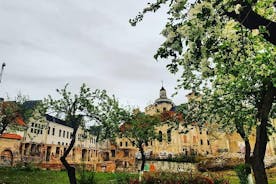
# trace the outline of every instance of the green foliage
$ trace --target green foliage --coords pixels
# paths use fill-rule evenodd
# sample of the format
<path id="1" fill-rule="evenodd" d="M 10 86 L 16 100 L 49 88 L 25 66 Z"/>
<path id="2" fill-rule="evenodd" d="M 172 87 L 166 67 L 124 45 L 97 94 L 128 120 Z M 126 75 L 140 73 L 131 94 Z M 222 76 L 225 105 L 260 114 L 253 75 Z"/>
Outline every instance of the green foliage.
<path id="1" fill-rule="evenodd" d="M 127 111 L 120 107 L 118 102 L 114 96 L 109 96 L 105 90 L 99 90 L 97 89 L 93 91 L 88 87 L 84 83 L 80 88 L 79 94 L 72 94 L 68 89 L 68 85 L 67 83 L 63 89 L 57 89 L 58 94 L 60 95 L 60 99 L 56 100 L 49 95 L 44 101 L 43 105 L 46 111 L 51 111 L 56 113 L 56 116 L 63 116 L 67 124 L 73 127 L 73 131 L 69 147 L 65 150 L 63 155 L 60 159 L 68 172 L 71 167 L 67 161 L 66 158 L 72 149 L 75 143 L 77 130 L 81 127 L 86 128 L 86 122 L 91 121 L 102 127 L 101 128 L 99 134 L 100 139 L 105 139 L 114 140 L 117 132 L 119 124 L 127 117 Z M 80 182 L 90 182 L 94 178 L 93 175 L 88 175 L 82 174 Z M 68 173 L 68 176 L 72 181 L 76 180 L 76 176 Z"/>
<path id="2" fill-rule="evenodd" d="M 157 135 L 155 128 L 159 125 L 160 125 L 160 117 L 158 116 L 153 116 L 140 112 L 134 112 L 134 113 L 130 115 L 128 120 L 124 124 L 120 126 L 120 136 L 123 137 L 127 138 L 134 146 L 138 148 L 140 152 L 142 157 L 142 162 L 141 169 L 142 171 L 146 160 L 146 159 L 144 151 L 144 146 L 147 146 L 151 140 L 152 141 L 159 138 L 158 137 L 158 133 Z"/>
<path id="3" fill-rule="evenodd" d="M 17 130 L 23 127 L 18 126 L 18 121 L 24 120 L 24 123 L 28 123 L 28 120 L 33 116 L 37 106 L 35 105 L 31 108 L 27 106 L 26 107 L 27 100 L 28 100 L 26 96 L 19 94 L 18 95 L 14 101 L 4 101 L 0 102 L 0 134 L 1 134 L 5 132 L 8 127 L 10 131 L 15 130 Z"/>
<path id="4" fill-rule="evenodd" d="M 182 107 L 182 111 L 186 120 L 183 125 L 196 122 L 200 126 L 207 123 L 212 124 L 219 123 L 218 129 L 224 132 L 232 132 L 236 131 L 247 142 L 253 127 L 256 127 L 256 140 L 252 158 L 259 162 L 252 162 L 252 164 L 263 162 L 268 136 L 273 130 L 273 126 L 270 125 L 269 118 L 275 117 L 276 95 L 276 48 L 272 41 L 267 39 L 275 30 L 271 31 L 271 23 L 275 27 L 276 15 L 275 8 L 272 1 L 268 0 L 251 1 L 251 0 L 240 1 L 226 0 L 202 0 L 194 1 L 178 0 L 174 1 L 164 0 L 156 0 L 155 3 L 150 4 L 134 19 L 129 21 L 134 25 L 142 20 L 145 13 L 157 11 L 161 6 L 166 4 L 169 8 L 168 14 L 169 16 L 167 23 L 161 33 L 166 39 L 156 52 L 155 59 L 161 59 L 168 62 L 167 69 L 174 74 L 178 72 L 182 75 L 178 80 L 178 89 L 184 89 L 199 93 L 198 98 L 190 100 L 188 104 Z M 257 182 L 267 183 L 264 179 L 255 174 Z M 265 176 L 265 169 L 261 168 L 258 170 L 253 171 Z M 251 15 L 257 12 L 260 16 L 257 18 Z M 260 19 L 265 20 L 267 24 L 261 23 Z"/>
<path id="5" fill-rule="evenodd" d="M 78 179 L 78 184 L 96 184 L 95 178 L 95 174 L 97 174 L 93 171 L 91 171 L 89 172 L 83 171 L 80 175 Z"/>
<path id="6" fill-rule="evenodd" d="M 78 175 L 77 179 L 77 183 L 80 184 L 96 184 L 95 178 L 96 172 L 92 171 L 86 171 L 85 169 L 85 165 L 83 162 L 77 170 L 79 175 Z"/>
<path id="7" fill-rule="evenodd" d="M 133 178 L 130 174 L 116 173 L 115 172 L 115 176 L 117 184 L 129 184 L 133 179 Z"/>
<path id="8" fill-rule="evenodd" d="M 248 184 L 248 178 L 247 169 L 250 169 L 250 166 L 243 164 L 239 164 L 241 165 L 236 166 L 234 169 L 237 174 L 238 178 L 239 176 L 240 184 Z"/>
<path id="9" fill-rule="evenodd" d="M 202 159 L 197 165 L 198 170 L 202 172 L 211 171 L 221 171 L 234 169 L 237 165 L 239 165 L 245 160 L 238 158 L 204 158 L 206 159 Z"/>
<path id="10" fill-rule="evenodd" d="M 182 173 L 145 173 L 143 177 L 142 183 L 149 184 L 155 184 L 162 183 L 160 184 L 172 183 L 191 184 L 212 184 L 214 183 L 212 179 L 204 176 L 199 175 L 195 175 Z M 223 180 L 222 184 L 227 184 L 227 181 L 222 179 Z"/>
<path id="11" fill-rule="evenodd" d="M 23 171 L 32 172 L 36 171 L 40 171 L 40 168 L 36 166 L 33 162 L 20 162 L 16 164 L 14 169 L 17 171 L 19 170 Z"/>
<path id="12" fill-rule="evenodd" d="M 100 132 L 98 132 L 101 139 L 107 139 L 105 138 L 114 139 L 115 135 L 118 130 L 118 124 L 123 121 L 127 114 L 125 110 L 119 106 L 119 103 L 114 96 L 109 96 L 105 90 L 101 90 L 97 89 L 93 91 L 88 87 L 84 83 L 80 88 L 79 94 L 72 94 L 68 89 L 68 85 L 67 83 L 63 89 L 57 89 L 57 91 L 61 97 L 60 99 L 56 100 L 50 96 L 44 100 L 44 106 L 48 111 L 53 112 L 58 116 L 64 116 L 67 123 L 76 129 L 80 127 L 80 126 L 85 127 L 85 122 L 91 121 L 95 123 L 99 126 L 101 126 Z"/>
<path id="13" fill-rule="evenodd" d="M 156 126 L 160 125 L 160 118 L 157 116 L 153 116 L 140 112 L 136 113 L 133 113 L 130 117 L 128 121 L 123 124 L 120 128 L 120 135 L 129 139 L 133 142 L 135 146 L 139 148 L 139 147 L 143 145 L 143 144 L 148 145 L 149 142 L 155 139 L 157 139 L 158 136 L 155 130 Z"/>

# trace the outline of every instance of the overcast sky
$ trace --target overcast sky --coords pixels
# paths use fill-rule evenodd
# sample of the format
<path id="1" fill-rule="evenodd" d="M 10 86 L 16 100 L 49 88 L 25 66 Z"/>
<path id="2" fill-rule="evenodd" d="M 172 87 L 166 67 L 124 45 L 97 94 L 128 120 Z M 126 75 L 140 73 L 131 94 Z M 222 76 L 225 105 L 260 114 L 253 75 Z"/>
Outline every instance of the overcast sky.
<path id="1" fill-rule="evenodd" d="M 177 78 L 168 72 L 165 67 L 166 62 L 156 62 L 153 57 L 158 46 L 162 43 L 163 39 L 160 33 L 165 24 L 166 18 L 165 9 L 155 14 L 151 13 L 145 16 L 144 21 L 132 28 L 127 21 L 136 15 L 147 4 L 147 0 L 60 0 L 0 0 L 0 63 L 5 62 L 6 66 L 0 86 L 0 95 L 5 98 L 7 94 L 12 98 L 19 92 L 28 95 L 30 99 L 42 99 L 49 94 L 56 96 L 55 88 L 60 88 L 69 82 L 71 91 L 76 91 L 82 83 L 86 83 L 93 89 L 99 88 L 108 90 L 109 94 L 115 94 L 122 104 L 143 108 L 158 97 L 162 79 L 169 95 L 173 93 Z M 177 104 L 183 103 L 186 99 L 184 91 L 180 91 L 179 95 L 171 99 Z"/>

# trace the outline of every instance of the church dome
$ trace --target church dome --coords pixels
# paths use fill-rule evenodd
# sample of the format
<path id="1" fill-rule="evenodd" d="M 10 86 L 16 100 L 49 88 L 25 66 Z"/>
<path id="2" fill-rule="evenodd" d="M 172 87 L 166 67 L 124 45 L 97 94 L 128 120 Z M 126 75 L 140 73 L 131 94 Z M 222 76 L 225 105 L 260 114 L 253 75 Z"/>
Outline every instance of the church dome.
<path id="1" fill-rule="evenodd" d="M 172 100 L 167 98 L 166 91 L 166 89 L 162 86 L 160 90 L 160 94 L 159 98 L 155 100 L 156 105 L 157 104 L 164 103 L 168 103 L 173 105 L 173 104 Z"/>

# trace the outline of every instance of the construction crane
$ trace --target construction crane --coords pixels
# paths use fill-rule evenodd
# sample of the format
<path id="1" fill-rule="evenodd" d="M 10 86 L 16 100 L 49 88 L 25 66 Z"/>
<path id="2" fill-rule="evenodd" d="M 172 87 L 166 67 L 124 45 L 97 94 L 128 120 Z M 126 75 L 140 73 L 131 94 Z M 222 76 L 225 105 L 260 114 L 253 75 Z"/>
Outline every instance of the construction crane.
<path id="1" fill-rule="evenodd" d="M 2 81 L 2 77 L 4 69 L 6 65 L 5 62 L 3 63 L 2 64 L 0 76 L 0 84 Z"/>

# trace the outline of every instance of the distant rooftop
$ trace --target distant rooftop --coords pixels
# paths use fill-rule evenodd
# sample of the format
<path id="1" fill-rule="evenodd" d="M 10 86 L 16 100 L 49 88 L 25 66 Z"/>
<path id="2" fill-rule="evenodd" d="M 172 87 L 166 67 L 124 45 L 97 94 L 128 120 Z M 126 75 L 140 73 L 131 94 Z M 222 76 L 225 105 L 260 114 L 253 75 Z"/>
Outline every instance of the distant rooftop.
<path id="1" fill-rule="evenodd" d="M 16 134 L 6 133 L 2 133 L 4 134 L 0 135 L 0 138 L 12 139 L 21 140 L 22 138 L 20 135 Z"/>
<path id="2" fill-rule="evenodd" d="M 66 126 L 73 128 L 73 126 L 69 123 L 65 121 L 55 117 L 48 114 L 45 114 L 46 120 L 47 120 L 51 122 L 52 122 Z"/>

